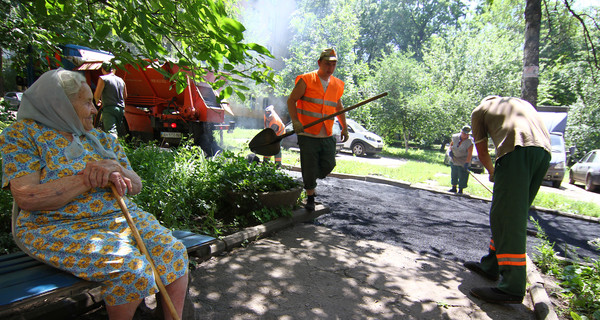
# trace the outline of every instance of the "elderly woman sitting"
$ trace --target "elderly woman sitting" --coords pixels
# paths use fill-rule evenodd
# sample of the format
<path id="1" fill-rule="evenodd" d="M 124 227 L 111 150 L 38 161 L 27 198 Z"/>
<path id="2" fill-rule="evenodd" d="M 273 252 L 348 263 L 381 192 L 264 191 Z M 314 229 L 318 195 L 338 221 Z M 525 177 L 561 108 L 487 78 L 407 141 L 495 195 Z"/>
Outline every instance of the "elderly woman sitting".
<path id="1" fill-rule="evenodd" d="M 141 179 L 132 169 L 122 148 L 112 136 L 93 128 L 93 119 L 97 111 L 93 103 L 93 95 L 83 76 L 75 72 L 59 69 L 46 72 L 24 93 L 16 121 L 1 133 L 0 142 L 3 164 L 2 188 L 9 188 L 21 211 L 13 213 L 13 234 L 19 247 L 36 259 L 90 281 L 103 282 L 103 296 L 110 319 L 131 319 L 142 299 L 157 292 L 154 276 L 148 260 L 139 250 L 108 183 L 113 183 L 119 195 L 139 193 L 142 186 Z M 128 208 L 180 317 L 182 313 L 188 282 L 188 259 L 185 247 L 173 237 L 169 229 L 162 227 L 152 215 L 141 210 L 133 202 L 125 199 Z M 170 319 L 169 309 L 165 305 L 165 319 Z"/>

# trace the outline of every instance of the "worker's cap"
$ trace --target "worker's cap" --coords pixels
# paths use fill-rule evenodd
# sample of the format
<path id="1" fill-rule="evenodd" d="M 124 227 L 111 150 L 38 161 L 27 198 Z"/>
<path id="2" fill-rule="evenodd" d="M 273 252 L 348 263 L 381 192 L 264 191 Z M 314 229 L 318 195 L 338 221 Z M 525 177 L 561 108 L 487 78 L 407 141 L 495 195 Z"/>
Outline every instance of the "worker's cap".
<path id="1" fill-rule="evenodd" d="M 326 49 L 321 52 L 319 60 L 332 61 L 337 61 L 337 55 L 334 49 L 333 48 L 329 48 L 327 49 Z"/>
<path id="2" fill-rule="evenodd" d="M 471 127 L 468 125 L 466 125 L 462 127 L 462 132 L 466 134 L 469 134 L 471 131 Z"/>
<path id="3" fill-rule="evenodd" d="M 270 105 L 265 108 L 265 112 L 270 112 L 274 111 L 274 106 L 272 105 Z"/>

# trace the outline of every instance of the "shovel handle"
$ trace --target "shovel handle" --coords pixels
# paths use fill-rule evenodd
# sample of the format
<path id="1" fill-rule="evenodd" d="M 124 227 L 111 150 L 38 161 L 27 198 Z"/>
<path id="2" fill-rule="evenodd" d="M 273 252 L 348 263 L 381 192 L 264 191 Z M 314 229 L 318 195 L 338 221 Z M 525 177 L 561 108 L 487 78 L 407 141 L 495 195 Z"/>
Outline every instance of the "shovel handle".
<path id="1" fill-rule="evenodd" d="M 389 94 L 385 92 L 367 99 L 349 107 L 343 109 L 334 113 L 312 122 L 304 126 L 303 125 L 303 129 L 310 127 L 325 121 L 329 119 L 331 119 L 341 114 L 349 111 L 368 103 L 378 99 L 387 95 Z M 295 133 L 295 131 L 291 131 L 283 135 L 279 136 L 282 139 Z"/>

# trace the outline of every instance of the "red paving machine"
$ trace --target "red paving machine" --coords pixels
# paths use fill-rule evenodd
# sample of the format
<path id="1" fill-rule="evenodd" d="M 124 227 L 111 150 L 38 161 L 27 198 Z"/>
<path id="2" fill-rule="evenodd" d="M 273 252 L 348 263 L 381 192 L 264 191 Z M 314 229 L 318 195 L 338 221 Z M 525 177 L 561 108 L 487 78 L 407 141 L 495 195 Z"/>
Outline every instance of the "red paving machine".
<path id="1" fill-rule="evenodd" d="M 152 65 L 143 70 L 138 70 L 135 66 L 126 65 L 124 70 L 117 70 L 116 74 L 125 80 L 127 91 L 126 106 L 124 111 L 125 119 L 125 128 L 130 136 L 145 141 L 157 140 L 163 145 L 177 145 L 186 136 L 193 138 L 194 144 L 199 145 L 206 154 L 211 156 L 218 152 L 220 148 L 214 138 L 214 129 L 227 130 L 229 126 L 224 123 L 225 112 L 233 114 L 227 103 L 219 103 L 214 90 L 208 83 L 216 81 L 214 74 L 210 73 L 204 77 L 205 82 L 194 82 L 191 77 L 187 77 L 187 87 L 181 93 L 177 93 L 174 82 L 164 76 L 155 68 L 160 68 L 166 73 L 171 75 L 179 71 L 179 67 L 171 62 L 160 65 Z M 72 69 L 83 71 L 93 91 L 101 73 L 101 61 L 82 61 L 76 62 L 71 58 L 76 63 Z M 93 50 L 88 48 L 78 50 Z M 71 55 L 78 54 L 71 51 Z"/>

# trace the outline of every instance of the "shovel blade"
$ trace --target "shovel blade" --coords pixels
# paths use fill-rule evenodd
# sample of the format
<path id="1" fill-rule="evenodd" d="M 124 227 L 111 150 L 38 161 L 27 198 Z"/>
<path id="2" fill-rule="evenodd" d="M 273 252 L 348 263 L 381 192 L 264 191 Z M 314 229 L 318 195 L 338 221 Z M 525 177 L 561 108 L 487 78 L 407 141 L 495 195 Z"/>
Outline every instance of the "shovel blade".
<path id="1" fill-rule="evenodd" d="M 281 138 L 270 128 L 266 128 L 260 132 L 250 141 L 249 146 L 250 150 L 255 153 L 260 155 L 267 156 L 274 156 L 280 152 L 280 144 Z"/>

